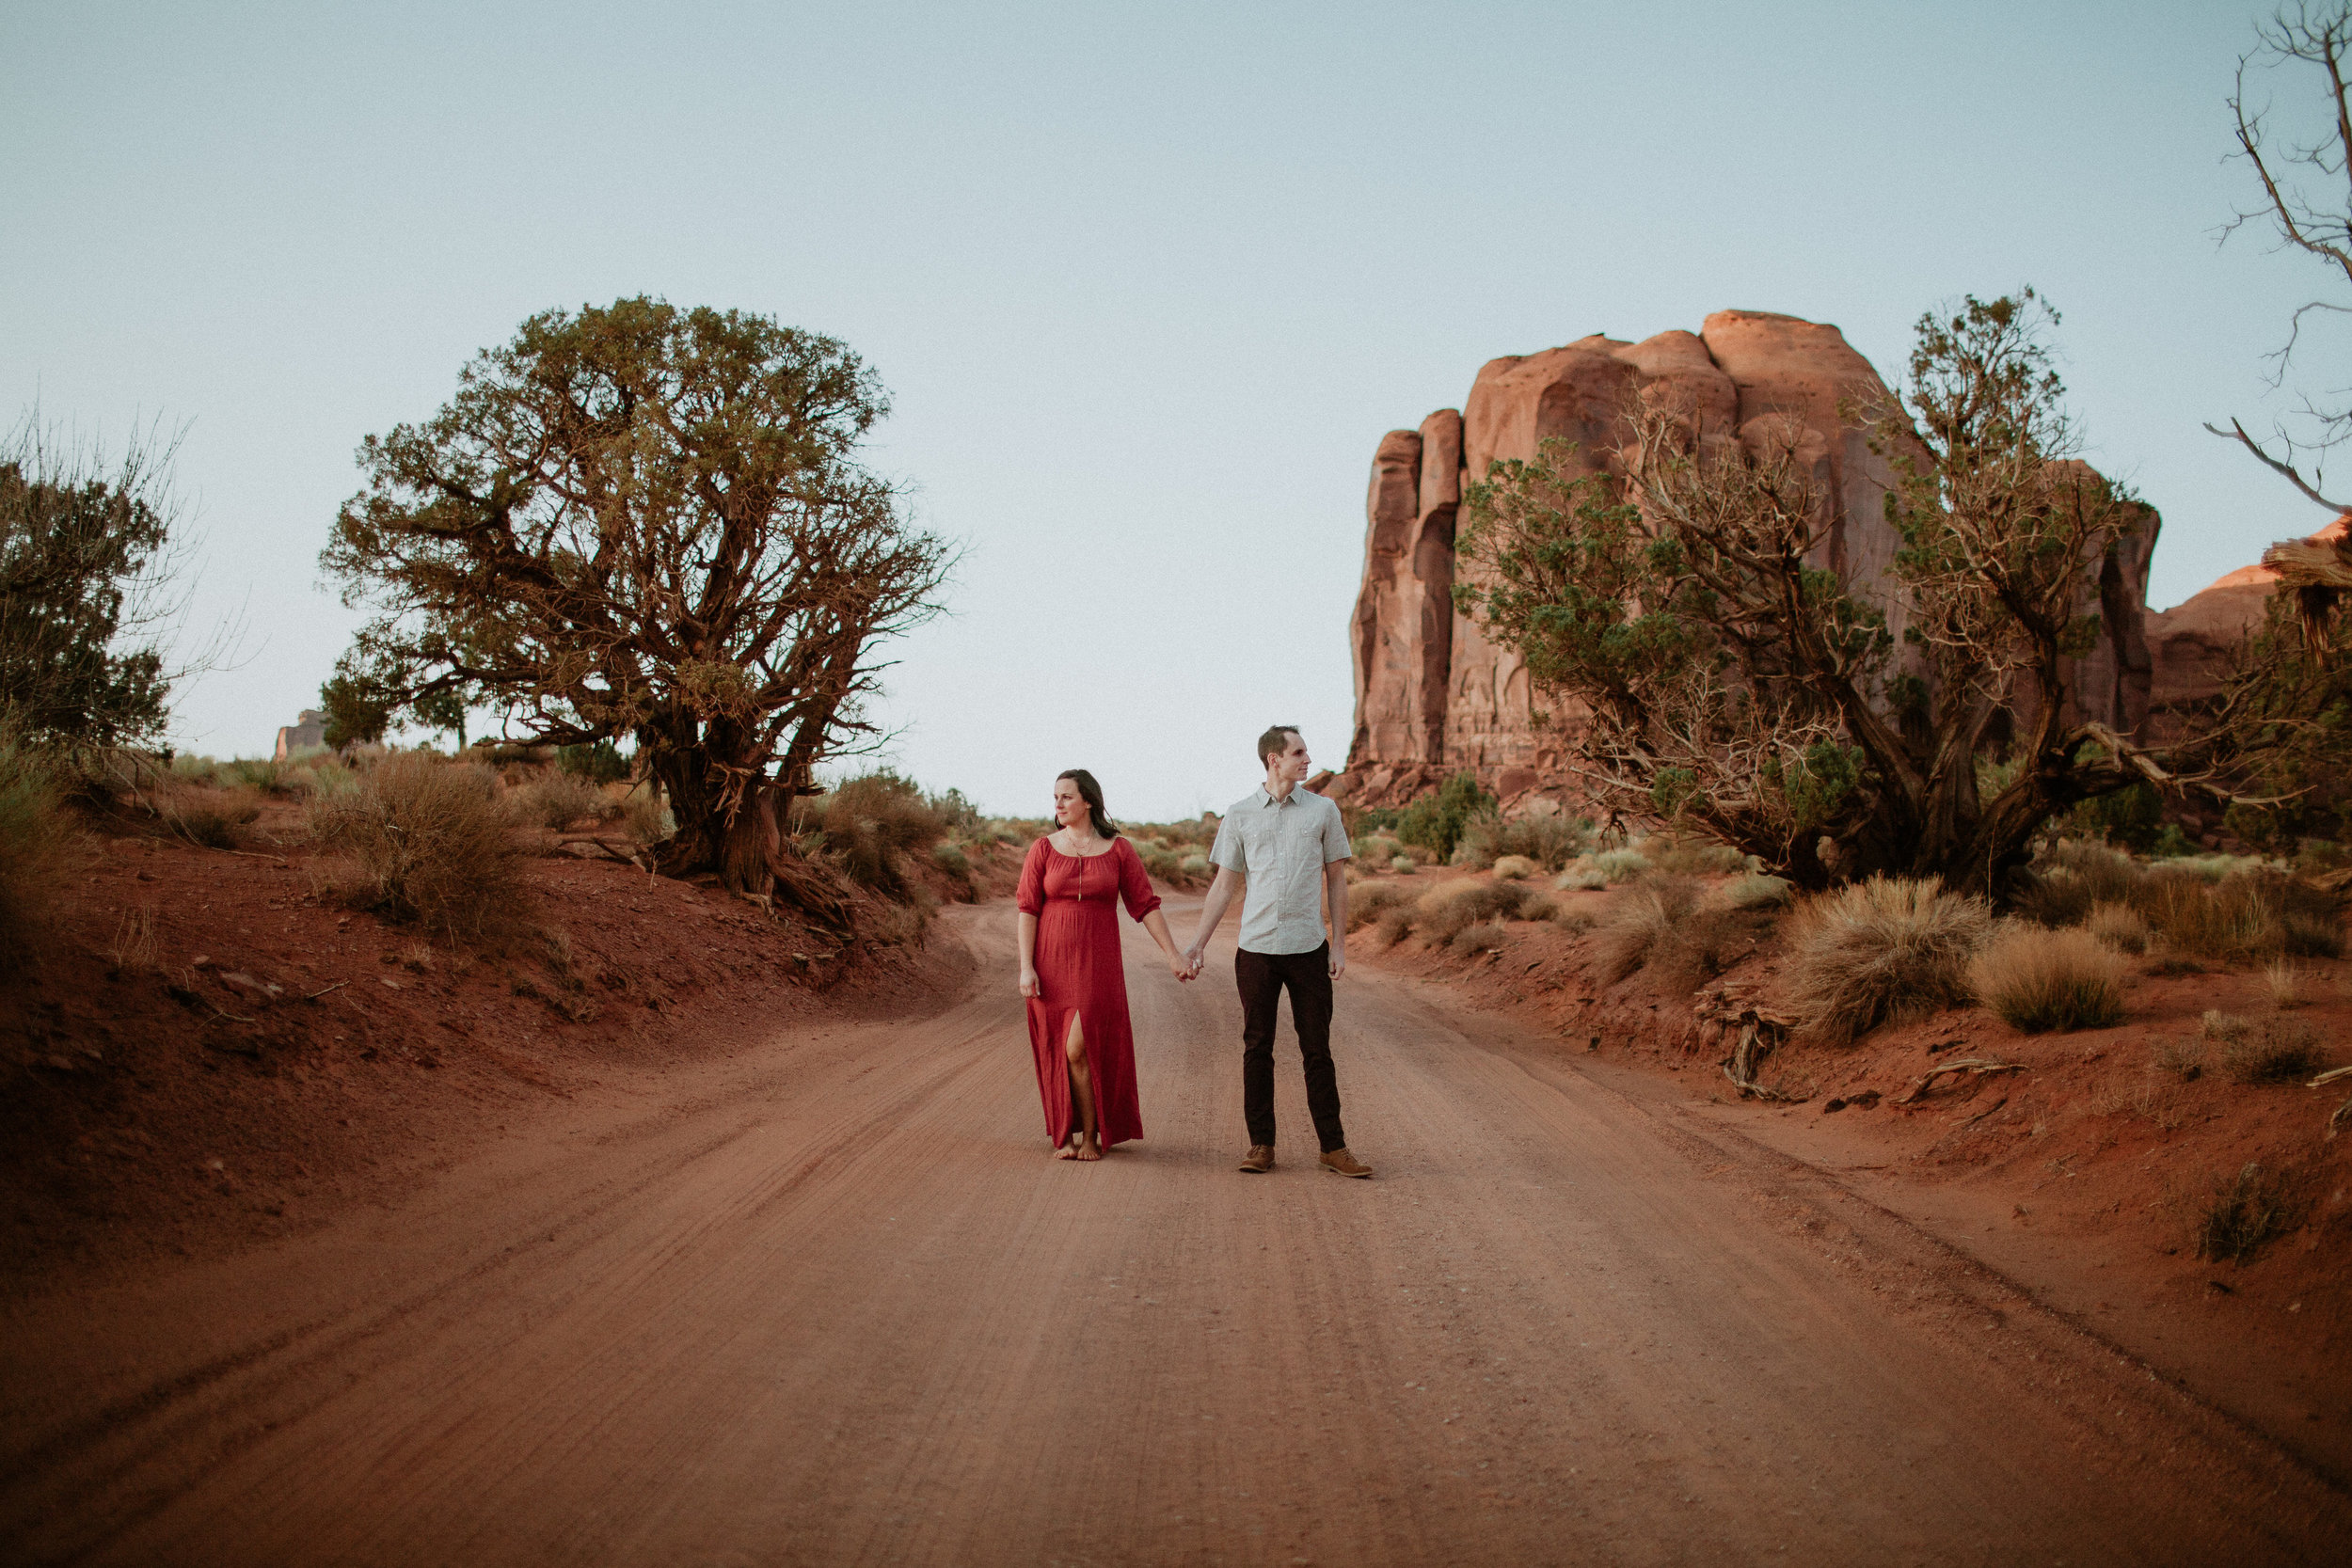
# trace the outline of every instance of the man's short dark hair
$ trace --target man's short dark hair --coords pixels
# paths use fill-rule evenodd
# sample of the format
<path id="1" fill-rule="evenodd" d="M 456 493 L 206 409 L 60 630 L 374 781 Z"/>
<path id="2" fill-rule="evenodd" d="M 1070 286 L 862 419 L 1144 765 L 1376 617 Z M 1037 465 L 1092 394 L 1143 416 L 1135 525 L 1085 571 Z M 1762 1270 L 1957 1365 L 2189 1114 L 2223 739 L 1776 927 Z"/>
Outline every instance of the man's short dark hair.
<path id="1" fill-rule="evenodd" d="M 1287 751 L 1290 736 L 1301 734 L 1297 726 L 1278 724 L 1270 727 L 1260 736 L 1257 741 L 1257 752 L 1262 768 L 1272 758 Z"/>

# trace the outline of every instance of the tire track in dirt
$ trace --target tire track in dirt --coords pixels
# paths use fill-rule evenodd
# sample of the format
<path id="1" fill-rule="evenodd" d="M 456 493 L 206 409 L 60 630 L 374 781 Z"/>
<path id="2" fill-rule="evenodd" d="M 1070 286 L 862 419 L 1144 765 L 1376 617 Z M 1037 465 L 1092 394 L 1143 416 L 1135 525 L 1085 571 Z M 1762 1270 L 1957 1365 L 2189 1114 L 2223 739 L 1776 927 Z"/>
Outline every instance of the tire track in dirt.
<path id="1" fill-rule="evenodd" d="M 1088 1168 L 1048 1159 L 1009 970 L 1009 916 L 1001 905 L 952 917 L 984 960 L 977 990 L 933 1019 L 829 1029 L 623 1096 L 552 1108 L 536 1143 L 453 1171 L 409 1204 L 213 1268 L 17 1311 L 0 1369 L 22 1438 L 0 1469 L 0 1529 L 36 1562 L 532 1563 L 1508 1562 L 2321 1561 L 2352 1538 L 2345 1498 L 2268 1448 L 1836 1184 L 1622 1098 L 1542 1042 L 1456 1014 L 1405 981 L 1350 974 L 1336 1033 L 1352 1142 L 1380 1171 L 1364 1184 L 1317 1172 L 1287 1030 L 1277 1082 L 1284 1163 L 1268 1178 L 1239 1176 L 1238 1010 L 1225 966 L 1182 989 L 1129 933 L 1145 1141 Z"/>

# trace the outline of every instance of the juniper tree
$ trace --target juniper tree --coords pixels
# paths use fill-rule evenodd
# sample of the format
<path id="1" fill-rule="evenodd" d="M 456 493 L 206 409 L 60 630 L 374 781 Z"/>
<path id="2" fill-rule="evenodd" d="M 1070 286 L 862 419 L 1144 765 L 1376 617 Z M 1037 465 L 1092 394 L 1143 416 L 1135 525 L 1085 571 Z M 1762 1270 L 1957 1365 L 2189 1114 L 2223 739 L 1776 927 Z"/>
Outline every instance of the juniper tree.
<path id="1" fill-rule="evenodd" d="M 717 873 L 736 890 L 764 895 L 775 885 L 820 918 L 839 921 L 842 907 L 779 833 L 778 800 L 813 791 L 817 768 L 875 736 L 861 703 L 876 690 L 878 644 L 930 616 L 951 560 L 946 544 L 910 522 L 894 486 L 858 463 L 858 447 L 888 404 L 873 374 L 840 342 L 745 312 L 681 309 L 643 297 L 531 317 L 509 344 L 483 352 L 462 373 L 457 392 L 432 419 L 366 439 L 358 454 L 367 487 L 342 508 L 323 562 L 353 604 L 373 609 L 349 661 L 383 699 L 411 708 L 459 689 L 501 712 L 510 730 L 564 746 L 631 737 L 669 800 L 677 831 L 654 852 L 663 874 Z"/>

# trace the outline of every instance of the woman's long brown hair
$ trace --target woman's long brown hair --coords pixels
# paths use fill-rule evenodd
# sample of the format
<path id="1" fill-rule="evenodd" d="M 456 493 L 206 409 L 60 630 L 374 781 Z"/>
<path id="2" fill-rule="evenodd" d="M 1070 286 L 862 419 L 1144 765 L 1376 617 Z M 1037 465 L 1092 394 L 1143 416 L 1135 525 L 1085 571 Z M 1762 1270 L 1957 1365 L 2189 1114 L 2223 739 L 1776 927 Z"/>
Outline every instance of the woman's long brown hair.
<path id="1" fill-rule="evenodd" d="M 1105 813 L 1104 796 L 1099 784 L 1089 771 L 1081 768 L 1065 770 L 1057 776 L 1057 782 L 1067 780 L 1073 782 L 1089 809 L 1095 833 L 1107 840 L 1119 836 L 1119 830 Z"/>

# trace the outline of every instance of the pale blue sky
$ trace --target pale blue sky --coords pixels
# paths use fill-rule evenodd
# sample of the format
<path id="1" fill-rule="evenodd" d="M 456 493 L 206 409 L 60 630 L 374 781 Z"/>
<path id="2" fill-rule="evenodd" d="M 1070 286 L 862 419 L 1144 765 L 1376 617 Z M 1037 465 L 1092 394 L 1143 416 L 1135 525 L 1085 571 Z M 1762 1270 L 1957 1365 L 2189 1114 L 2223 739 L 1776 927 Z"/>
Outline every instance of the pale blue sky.
<path id="1" fill-rule="evenodd" d="M 901 644 L 887 707 L 906 770 L 1005 812 L 1041 812 L 1054 772 L 1092 767 L 1118 815 L 1155 818 L 1223 804 L 1252 782 L 1251 737 L 1270 720 L 1302 722 L 1320 761 L 1340 762 L 1352 711 L 1344 631 L 1360 567 L 1364 479 L 1380 434 L 1462 400 L 1481 362 L 1602 331 L 1635 339 L 1735 306 L 1832 321 L 1893 380 L 1922 309 L 2031 281 L 2063 310 L 2066 372 L 2096 461 L 2163 511 L 2153 601 L 2166 606 L 2323 516 L 2199 429 L 2201 420 L 2272 409 L 2261 361 L 2319 275 L 2254 236 L 2217 250 L 2212 232 L 2250 192 L 2222 103 L 2259 9 L 2232 3 L 1974 3 L 1970 5 L 527 6 L 10 6 L 0 23 L 0 404 L 117 440 L 140 417 L 188 426 L 177 471 L 205 542 L 199 619 L 246 607 L 249 658 L 183 694 L 176 736 L 212 753 L 254 753 L 314 695 L 354 621 L 320 586 L 316 557 L 363 436 L 432 412 L 466 359 L 537 309 L 636 293 L 760 311 L 845 339 L 881 373 L 897 404 L 871 457 L 914 487 L 923 517 L 969 546 L 949 616 Z"/>

